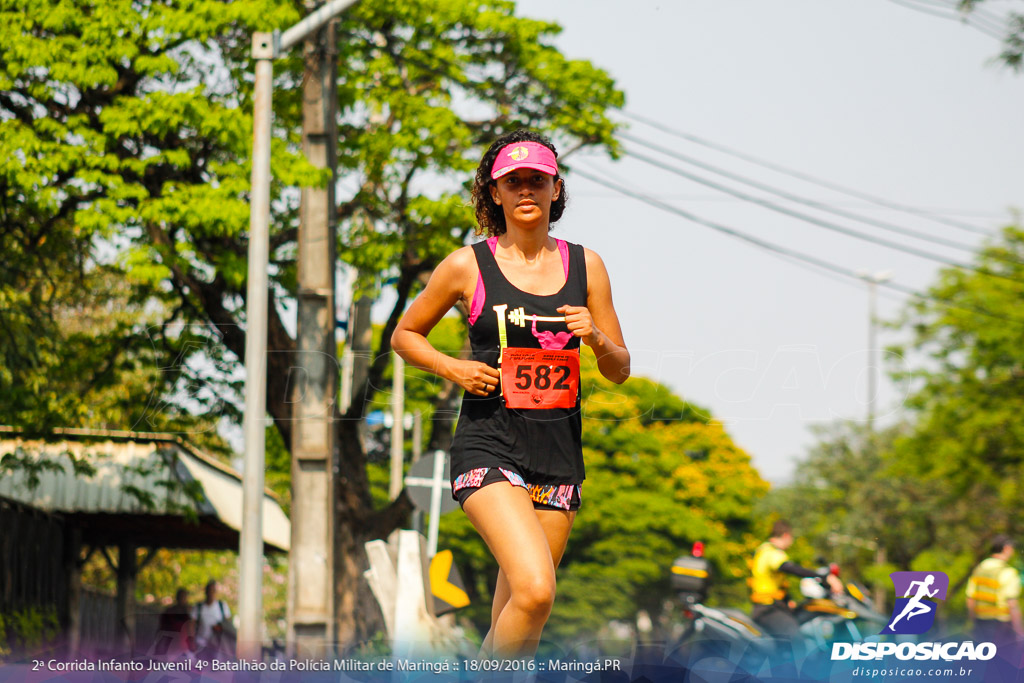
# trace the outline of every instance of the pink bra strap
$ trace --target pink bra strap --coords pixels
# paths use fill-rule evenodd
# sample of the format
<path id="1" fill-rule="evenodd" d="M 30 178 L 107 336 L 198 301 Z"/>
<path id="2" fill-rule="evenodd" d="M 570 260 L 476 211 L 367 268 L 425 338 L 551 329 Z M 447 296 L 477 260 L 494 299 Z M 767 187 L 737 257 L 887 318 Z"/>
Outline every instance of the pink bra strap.
<path id="1" fill-rule="evenodd" d="M 567 281 L 569 270 L 569 255 L 568 244 L 563 240 L 556 240 L 557 246 L 561 257 L 564 275 Z"/>
<path id="2" fill-rule="evenodd" d="M 471 303 L 469 319 L 468 320 L 470 327 L 474 324 L 483 310 L 486 294 L 482 274 L 478 270 L 478 278 Z M 486 240 L 492 254 L 495 254 L 497 241 L 497 236 L 492 236 Z"/>

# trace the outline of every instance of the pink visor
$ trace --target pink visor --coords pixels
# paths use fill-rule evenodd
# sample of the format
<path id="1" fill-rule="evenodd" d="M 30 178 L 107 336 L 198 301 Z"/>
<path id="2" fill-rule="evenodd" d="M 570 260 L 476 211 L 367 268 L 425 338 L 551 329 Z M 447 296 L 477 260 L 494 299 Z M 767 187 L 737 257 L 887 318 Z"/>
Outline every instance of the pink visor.
<path id="1" fill-rule="evenodd" d="M 558 168 L 554 153 L 547 146 L 534 142 L 521 142 L 510 144 L 501 149 L 491 170 L 492 179 L 497 179 L 512 171 L 523 168 L 534 169 L 550 175 L 557 175 Z"/>

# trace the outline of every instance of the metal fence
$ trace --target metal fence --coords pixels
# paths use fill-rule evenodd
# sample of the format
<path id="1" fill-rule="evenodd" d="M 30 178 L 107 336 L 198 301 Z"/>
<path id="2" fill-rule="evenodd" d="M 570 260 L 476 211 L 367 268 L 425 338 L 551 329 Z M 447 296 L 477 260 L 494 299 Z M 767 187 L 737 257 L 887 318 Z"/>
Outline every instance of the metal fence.
<path id="1" fill-rule="evenodd" d="M 59 613 L 66 604 L 67 590 L 64 559 L 64 522 L 60 517 L 0 497 L 0 614 L 9 614 L 30 608 L 55 608 L 61 621 L 66 623 L 66 614 Z"/>
<path id="2" fill-rule="evenodd" d="M 126 625 L 117 621 L 115 596 L 86 588 L 82 589 L 80 600 L 81 626 L 81 651 L 99 656 L 116 652 L 121 655 L 120 646 Z M 132 653 L 137 654 L 148 652 L 156 636 L 159 624 L 160 606 L 137 604 L 135 616 L 136 622 L 132 640 Z"/>

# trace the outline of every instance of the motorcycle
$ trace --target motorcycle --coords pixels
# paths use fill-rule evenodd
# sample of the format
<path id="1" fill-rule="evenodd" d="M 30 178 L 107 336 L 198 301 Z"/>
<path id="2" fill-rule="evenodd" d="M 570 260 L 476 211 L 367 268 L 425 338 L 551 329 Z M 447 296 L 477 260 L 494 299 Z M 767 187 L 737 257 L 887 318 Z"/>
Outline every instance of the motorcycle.
<path id="1" fill-rule="evenodd" d="M 888 617 L 875 610 L 863 587 L 853 581 L 844 581 L 844 593 L 831 593 L 824 577 L 818 578 L 801 578 L 799 589 L 804 598 L 796 607 L 795 614 L 800 625 L 800 631 L 811 645 L 824 650 L 829 648 L 833 642 L 858 642 L 876 633 L 887 624 Z M 829 573 L 839 577 L 839 567 L 833 564 L 829 568 Z"/>
<path id="2" fill-rule="evenodd" d="M 774 652 L 775 641 L 766 633 L 744 612 L 738 609 L 725 607 L 712 607 L 704 604 L 712 581 L 712 568 L 703 555 L 703 543 L 696 542 L 690 555 L 677 558 L 671 568 L 671 584 L 678 597 L 683 618 L 670 632 L 666 644 L 666 653 L 678 660 L 691 662 L 710 657 L 736 661 L 747 658 L 763 659 Z"/>
<path id="3" fill-rule="evenodd" d="M 704 657 L 720 657 L 734 662 L 746 660 L 756 662 L 777 653 L 779 641 L 768 634 L 746 613 L 736 608 L 712 607 L 704 604 L 713 578 L 710 564 L 703 555 L 703 543 L 697 542 L 690 555 L 677 558 L 671 568 L 671 583 L 678 596 L 683 619 L 670 632 L 665 651 L 675 654 L 676 658 L 691 661 Z M 844 593 L 831 594 L 825 577 L 829 573 L 839 576 L 838 566 L 830 565 L 828 572 L 822 571 L 819 577 L 802 579 L 799 587 L 803 597 L 794 610 L 804 641 L 803 652 L 828 652 L 833 642 L 859 642 L 881 629 L 887 622 L 887 617 L 875 611 L 864 589 L 853 581 L 844 583 Z"/>

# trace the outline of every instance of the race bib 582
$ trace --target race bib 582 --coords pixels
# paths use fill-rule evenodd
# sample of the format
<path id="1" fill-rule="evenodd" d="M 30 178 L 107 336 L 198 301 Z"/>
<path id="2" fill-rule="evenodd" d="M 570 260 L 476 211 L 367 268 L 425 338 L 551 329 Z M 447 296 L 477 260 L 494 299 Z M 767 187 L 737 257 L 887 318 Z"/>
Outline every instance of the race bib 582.
<path id="1" fill-rule="evenodd" d="M 519 348 L 503 348 L 501 359 L 501 374 L 502 394 L 508 407 L 520 409 L 565 408 L 575 407 L 578 393 L 580 373 L 579 354 L 574 350 L 550 350 Z"/>

